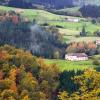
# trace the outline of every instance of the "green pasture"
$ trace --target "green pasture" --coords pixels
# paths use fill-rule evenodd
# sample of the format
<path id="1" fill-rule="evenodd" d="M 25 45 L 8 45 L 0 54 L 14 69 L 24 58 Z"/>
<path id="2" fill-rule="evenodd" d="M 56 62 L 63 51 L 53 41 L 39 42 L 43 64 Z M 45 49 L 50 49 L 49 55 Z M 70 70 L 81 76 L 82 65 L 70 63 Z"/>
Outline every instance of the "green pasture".
<path id="1" fill-rule="evenodd" d="M 81 30 L 83 25 L 85 24 L 86 26 L 86 30 L 89 32 L 93 32 L 97 30 L 100 30 L 100 25 L 96 25 L 91 23 L 92 22 L 85 22 L 81 21 L 77 23 L 73 22 L 69 22 L 64 19 L 72 16 L 64 16 L 51 13 L 44 10 L 30 9 L 23 9 L 23 13 L 22 11 L 21 15 L 27 17 L 31 20 L 35 19 L 39 22 L 37 23 L 45 23 L 46 22 L 50 25 L 54 26 L 58 25 L 64 27 L 62 28 L 74 31 L 80 31 Z M 0 10 L 10 11 L 13 10 L 13 11 L 17 9 L 16 8 L 10 7 L 0 6 Z M 79 8 L 74 8 L 77 9 Z M 70 7 L 69 9 L 71 9 Z M 82 19 L 81 17 L 80 19 Z"/>
<path id="2" fill-rule="evenodd" d="M 57 25 L 61 26 L 65 29 L 67 29 L 75 31 L 81 31 L 84 24 L 85 26 L 86 24 L 86 30 L 89 34 L 89 32 L 92 33 L 95 31 L 100 30 L 100 25 L 96 25 L 91 23 L 92 22 L 80 22 L 76 23 L 74 22 L 60 21 L 49 21 L 48 23 L 53 26 L 55 26 Z M 66 32 L 67 32 L 67 31 L 66 30 Z"/>
<path id="3" fill-rule="evenodd" d="M 99 39 L 100 39 L 99 37 L 92 37 L 94 36 L 90 37 L 81 37 L 69 36 L 65 35 L 64 37 L 63 35 L 63 41 L 67 43 L 74 42 L 84 42 L 82 41 L 87 42 L 93 41 L 93 42 Z"/>
<path id="4" fill-rule="evenodd" d="M 92 64 L 92 60 L 84 61 L 74 61 L 76 62 L 72 61 L 63 60 L 55 59 L 45 59 L 46 64 L 57 64 L 58 68 L 62 71 L 67 70 L 84 70 L 88 68 L 96 67 L 96 66 Z"/>
<path id="5" fill-rule="evenodd" d="M 55 11 L 67 12 L 74 12 L 79 11 L 80 7 L 75 7 L 71 8 L 67 8 L 58 10 Z"/>

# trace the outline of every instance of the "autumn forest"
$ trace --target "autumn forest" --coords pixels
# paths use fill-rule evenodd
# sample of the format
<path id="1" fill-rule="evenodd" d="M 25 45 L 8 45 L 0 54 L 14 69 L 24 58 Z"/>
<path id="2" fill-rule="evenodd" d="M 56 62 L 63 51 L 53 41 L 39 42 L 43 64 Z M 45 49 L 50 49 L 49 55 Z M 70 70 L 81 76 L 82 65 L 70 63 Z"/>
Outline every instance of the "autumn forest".
<path id="1" fill-rule="evenodd" d="M 100 7 L 97 0 L 94 5 L 89 5 L 94 3 L 91 1 L 90 3 L 85 1 L 81 4 L 80 4 L 83 0 L 78 1 L 76 0 L 67 0 L 69 1 L 63 0 L 62 2 L 59 0 L 48 0 L 48 2 L 45 0 L 37 0 L 39 1 L 34 0 L 34 2 L 31 0 L 1 0 L 0 3 L 0 100 L 100 100 L 100 13 Z"/>

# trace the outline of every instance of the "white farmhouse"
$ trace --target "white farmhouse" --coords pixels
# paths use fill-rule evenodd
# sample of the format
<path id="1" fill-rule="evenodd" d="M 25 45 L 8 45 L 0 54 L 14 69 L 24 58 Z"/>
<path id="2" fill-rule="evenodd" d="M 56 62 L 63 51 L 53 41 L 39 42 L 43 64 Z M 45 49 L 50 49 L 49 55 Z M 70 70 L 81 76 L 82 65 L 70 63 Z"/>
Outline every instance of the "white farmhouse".
<path id="1" fill-rule="evenodd" d="M 83 61 L 88 60 L 88 56 L 84 53 L 69 53 L 71 54 L 66 54 L 65 57 L 66 60 L 73 61 Z"/>
<path id="2" fill-rule="evenodd" d="M 17 8 L 14 10 L 16 14 L 17 12 L 19 14 L 24 12 L 24 10 L 19 8 Z"/>

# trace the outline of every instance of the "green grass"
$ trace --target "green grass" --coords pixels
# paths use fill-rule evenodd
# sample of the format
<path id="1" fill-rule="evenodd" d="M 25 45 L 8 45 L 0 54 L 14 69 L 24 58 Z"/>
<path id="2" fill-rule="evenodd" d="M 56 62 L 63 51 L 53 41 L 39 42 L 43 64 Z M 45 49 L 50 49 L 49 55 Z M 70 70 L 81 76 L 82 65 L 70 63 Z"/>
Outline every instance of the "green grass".
<path id="1" fill-rule="evenodd" d="M 64 12 L 73 12 L 71 13 L 79 11 L 80 7 L 71 7 L 73 8 L 68 8 L 57 10 L 55 11 Z"/>
<path id="2" fill-rule="evenodd" d="M 61 16 L 54 14 L 53 14 L 44 10 L 30 9 L 23 9 L 23 13 L 20 14 L 27 17 L 31 20 L 35 19 L 33 18 L 41 20 L 42 19 L 43 20 L 47 20 L 45 19 L 50 20 L 55 20 L 53 19 L 58 20 L 62 17 L 63 17 L 65 16 Z M 0 6 L 0 10 L 9 11 L 15 11 L 16 9 L 17 8 L 10 7 Z"/>
<path id="3" fill-rule="evenodd" d="M 77 62 L 64 60 L 51 59 L 53 60 L 49 59 L 45 59 L 46 64 L 53 64 L 53 63 L 57 64 L 57 65 L 60 70 L 60 71 L 69 70 L 82 70 L 93 67 L 97 67 L 96 66 L 92 64 L 92 60 L 84 61 L 77 61 Z"/>
<path id="4" fill-rule="evenodd" d="M 64 37 L 63 35 L 64 41 L 64 42 L 68 43 L 73 42 L 82 42 L 82 41 L 86 42 L 95 41 L 99 39 L 100 39 L 99 37 L 81 37 L 69 36 L 65 35 Z"/>
<path id="5" fill-rule="evenodd" d="M 9 11 L 13 10 L 15 8 L 11 7 L 0 6 L 0 10 Z"/>
<path id="6" fill-rule="evenodd" d="M 54 26 L 58 25 L 64 27 L 65 29 L 69 29 L 75 31 L 81 31 L 84 24 L 86 24 L 86 31 L 89 32 L 93 33 L 94 31 L 99 30 L 100 30 L 100 25 L 96 25 L 91 23 L 92 22 L 78 22 L 80 23 L 71 22 L 63 21 L 65 22 L 61 21 L 52 21 L 54 22 L 49 22 L 49 24 Z"/>
<path id="7" fill-rule="evenodd" d="M 77 30 L 75 30 L 77 31 L 68 29 L 60 28 L 59 27 L 59 31 L 62 35 L 73 36 L 79 35 L 79 31 Z"/>
<path id="8" fill-rule="evenodd" d="M 43 10 L 38 10 L 34 9 L 36 10 L 32 9 L 34 10 L 30 9 L 25 9 L 25 12 L 22 13 L 22 15 L 26 16 L 31 19 L 31 20 L 35 18 L 35 19 L 40 20 L 44 20 L 42 21 L 49 20 L 59 20 L 60 18 L 60 16 L 58 15 L 53 14 Z"/>

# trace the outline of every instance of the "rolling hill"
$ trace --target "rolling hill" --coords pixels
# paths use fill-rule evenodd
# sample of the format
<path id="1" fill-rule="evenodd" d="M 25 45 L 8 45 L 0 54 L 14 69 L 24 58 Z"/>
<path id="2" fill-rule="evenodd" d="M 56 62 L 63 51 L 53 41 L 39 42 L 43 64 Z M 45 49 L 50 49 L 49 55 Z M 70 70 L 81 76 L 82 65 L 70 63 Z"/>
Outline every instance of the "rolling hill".
<path id="1" fill-rule="evenodd" d="M 73 0 L 73 5 L 77 6 L 90 5 L 100 5 L 100 0 L 94 0 L 96 1 L 92 0 Z"/>
<path id="2" fill-rule="evenodd" d="M 69 18 L 72 16 L 64 16 L 51 13 L 44 10 L 28 9 L 20 9 L 24 11 L 23 12 L 22 11 L 21 16 L 27 17 L 31 22 L 34 18 L 36 20 L 38 24 L 42 24 L 46 23 L 51 26 L 59 26 L 64 28 L 58 28 L 60 32 L 61 33 L 65 36 L 63 36 L 64 38 L 64 42 L 68 42 L 67 43 L 74 41 L 72 40 L 79 42 L 79 41 L 83 41 L 84 40 L 84 37 L 80 38 L 81 37 L 76 37 L 78 34 L 79 36 L 79 34 L 82 29 L 82 27 L 85 23 L 86 25 L 86 31 L 90 34 L 88 35 L 90 36 L 85 38 L 88 41 L 94 41 L 98 39 L 99 39 L 99 37 L 95 37 L 93 36 L 93 32 L 97 30 L 100 30 L 100 25 L 93 24 L 89 21 L 87 22 L 81 21 L 77 23 L 73 22 L 69 22 L 65 20 L 65 18 Z M 7 11 L 15 11 L 16 9 L 17 8 L 10 7 L 0 6 L 0 10 Z M 79 17 L 75 17 L 73 18 L 77 18 Z M 80 18 L 81 20 L 84 18 Z"/>
<path id="3" fill-rule="evenodd" d="M 100 5 L 100 0 L 94 0 L 96 1 L 92 0 L 2 0 L 1 2 L 0 0 L 0 4 L 3 5 L 7 5 L 15 7 L 26 8 L 30 8 L 37 7 L 41 6 L 41 7 L 50 9 L 53 8 L 58 9 L 62 9 L 67 7 L 78 6 L 89 5 L 87 4 L 96 5 Z"/>

